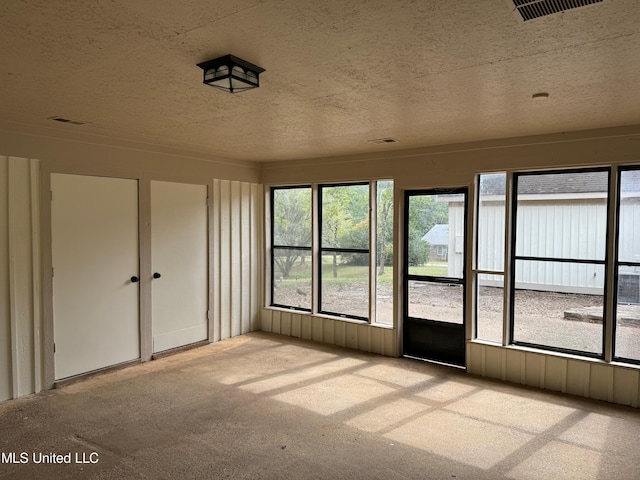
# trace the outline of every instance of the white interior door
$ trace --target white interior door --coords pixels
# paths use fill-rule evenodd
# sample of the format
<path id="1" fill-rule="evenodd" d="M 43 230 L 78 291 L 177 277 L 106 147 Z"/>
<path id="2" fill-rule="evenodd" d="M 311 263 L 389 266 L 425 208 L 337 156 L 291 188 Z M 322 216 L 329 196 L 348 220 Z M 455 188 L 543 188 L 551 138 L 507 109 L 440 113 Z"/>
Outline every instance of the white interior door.
<path id="1" fill-rule="evenodd" d="M 114 365 L 140 357 L 139 320 L 139 284 L 131 281 L 137 279 L 139 263 L 138 242 L 138 186 L 135 180 L 60 174 L 51 174 L 52 203 L 52 249 L 54 273 L 53 280 L 54 336 L 55 346 L 55 376 L 56 380 Z"/>
<path id="2" fill-rule="evenodd" d="M 154 353 L 208 339 L 208 329 L 207 312 L 208 308 L 207 199 L 207 188 L 203 185 L 198 185 L 151 181 L 151 235 L 152 267 L 154 274 L 152 286 L 152 317 L 153 349 Z"/>

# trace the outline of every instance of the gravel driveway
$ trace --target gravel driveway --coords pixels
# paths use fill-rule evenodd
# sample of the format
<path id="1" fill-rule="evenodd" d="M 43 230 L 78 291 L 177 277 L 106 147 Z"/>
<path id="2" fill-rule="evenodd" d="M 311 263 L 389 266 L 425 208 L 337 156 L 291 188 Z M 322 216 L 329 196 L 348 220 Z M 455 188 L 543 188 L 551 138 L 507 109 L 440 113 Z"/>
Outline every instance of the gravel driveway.
<path id="1" fill-rule="evenodd" d="M 604 308 L 602 296 L 516 290 L 514 316 L 515 320 L 514 339 L 518 341 L 598 354 L 602 354 L 603 336 L 602 320 L 597 318 Z M 409 289 L 409 314 L 414 317 L 461 323 L 462 287 L 457 285 L 429 284 L 412 282 Z M 501 342 L 502 328 L 503 289 L 481 286 L 478 299 L 478 339 Z M 328 287 L 323 292 L 323 306 L 326 311 L 343 312 L 366 317 L 368 313 L 368 284 L 352 283 Z M 640 306 L 626 306 L 619 311 L 619 318 L 623 319 L 616 328 L 617 341 L 616 356 L 640 360 Z M 280 285 L 277 290 L 278 303 L 302 306 L 310 305 L 310 290 L 308 285 L 289 285 Z M 379 287 L 378 318 L 391 322 L 393 302 L 391 285 Z M 565 312 L 583 309 L 589 314 L 565 319 Z"/>

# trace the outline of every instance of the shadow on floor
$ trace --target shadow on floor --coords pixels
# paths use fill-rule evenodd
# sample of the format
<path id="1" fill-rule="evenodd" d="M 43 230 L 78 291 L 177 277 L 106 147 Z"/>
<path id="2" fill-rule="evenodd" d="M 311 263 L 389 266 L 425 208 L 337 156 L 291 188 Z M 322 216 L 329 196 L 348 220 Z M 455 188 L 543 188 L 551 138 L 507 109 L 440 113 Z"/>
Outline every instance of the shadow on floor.
<path id="1" fill-rule="evenodd" d="M 405 359 L 395 359 L 258 332 L 117 371 L 110 372 L 48 392 L 0 405 L 0 478 L 113 479 L 174 479 L 178 478 L 291 479 L 525 479 L 635 480 L 640 462 L 640 412 L 634 409 L 470 377 L 462 371 Z"/>

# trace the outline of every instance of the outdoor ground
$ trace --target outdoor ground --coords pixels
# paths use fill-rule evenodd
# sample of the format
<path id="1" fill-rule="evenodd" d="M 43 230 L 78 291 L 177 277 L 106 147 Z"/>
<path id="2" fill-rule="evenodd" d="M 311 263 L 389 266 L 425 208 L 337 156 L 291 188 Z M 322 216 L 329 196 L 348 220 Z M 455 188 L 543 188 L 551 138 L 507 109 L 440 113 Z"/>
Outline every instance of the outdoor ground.
<path id="1" fill-rule="evenodd" d="M 514 316 L 515 320 L 514 337 L 516 341 L 598 354 L 602 354 L 603 339 L 602 316 L 603 300 L 601 296 L 516 290 Z M 414 317 L 462 323 L 462 287 L 458 285 L 430 284 L 411 281 L 409 291 L 409 314 Z M 348 282 L 343 281 L 332 283 L 328 275 L 322 291 L 323 307 L 329 305 L 332 312 L 368 317 L 368 284 L 354 279 Z M 503 304 L 503 292 L 501 288 L 481 287 L 478 298 L 478 339 L 502 342 Z M 616 356 L 640 360 L 640 306 L 620 306 L 618 314 L 619 320 L 616 330 Z M 298 281 L 286 280 L 276 287 L 277 303 L 310 308 L 310 281 L 302 279 Z M 377 317 L 379 322 L 391 324 L 393 302 L 391 276 L 390 271 L 379 281 L 378 290 Z"/>

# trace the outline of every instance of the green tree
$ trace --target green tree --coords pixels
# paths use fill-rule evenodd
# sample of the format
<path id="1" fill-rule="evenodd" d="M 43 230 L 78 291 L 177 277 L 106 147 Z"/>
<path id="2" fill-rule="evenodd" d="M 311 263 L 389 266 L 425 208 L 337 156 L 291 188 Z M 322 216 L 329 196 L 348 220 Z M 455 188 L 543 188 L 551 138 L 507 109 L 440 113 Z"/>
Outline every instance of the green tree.
<path id="1" fill-rule="evenodd" d="M 274 245 L 302 247 L 311 247 L 311 222 L 312 216 L 311 211 L 311 187 L 302 188 L 280 188 L 274 190 L 273 224 L 274 232 Z M 275 262 L 283 277 L 288 278 L 292 268 L 299 259 L 304 263 L 304 255 L 301 250 L 279 249 L 273 256 Z"/>
<path id="2" fill-rule="evenodd" d="M 378 275 L 384 275 L 388 259 L 392 258 L 393 246 L 393 204 L 394 200 L 393 191 L 393 181 L 382 181 L 377 183 L 377 245 L 377 255 Z"/>
<path id="3" fill-rule="evenodd" d="M 352 248 L 367 249 L 369 244 L 369 189 L 368 185 L 350 185 L 346 186 L 327 186 L 322 188 L 322 248 Z M 338 278 L 338 252 L 332 252 L 333 262 L 333 277 Z"/>

